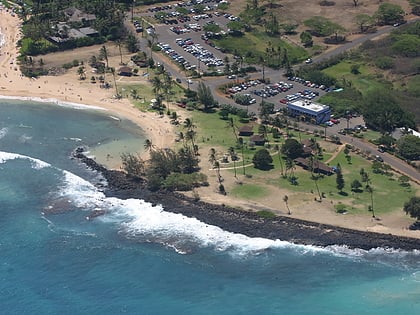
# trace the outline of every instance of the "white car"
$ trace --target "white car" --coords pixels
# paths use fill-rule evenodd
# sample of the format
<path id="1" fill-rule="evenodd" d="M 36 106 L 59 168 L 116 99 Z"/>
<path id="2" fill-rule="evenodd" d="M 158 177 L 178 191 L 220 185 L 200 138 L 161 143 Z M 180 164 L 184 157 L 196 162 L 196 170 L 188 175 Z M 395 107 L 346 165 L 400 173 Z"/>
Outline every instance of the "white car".
<path id="1" fill-rule="evenodd" d="M 306 64 L 310 64 L 314 61 L 310 58 L 309 58 L 305 61 Z"/>

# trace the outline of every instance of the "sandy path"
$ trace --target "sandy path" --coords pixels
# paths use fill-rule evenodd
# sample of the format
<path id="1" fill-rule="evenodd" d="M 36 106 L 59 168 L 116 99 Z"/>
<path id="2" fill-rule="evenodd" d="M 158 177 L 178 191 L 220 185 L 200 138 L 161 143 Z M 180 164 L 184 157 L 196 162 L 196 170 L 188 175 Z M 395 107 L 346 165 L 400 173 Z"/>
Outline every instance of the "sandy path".
<path id="1" fill-rule="evenodd" d="M 143 129 L 149 139 L 158 147 L 170 147 L 174 143 L 175 135 L 173 126 L 169 122 L 169 118 L 165 116 L 160 118 L 153 113 L 140 111 L 131 104 L 128 99 L 117 100 L 113 98 L 113 89 L 106 90 L 101 88 L 97 85 L 92 85 L 88 80 L 80 81 L 77 72 L 76 68 L 71 69 L 66 74 L 58 76 L 44 76 L 38 79 L 32 79 L 22 76 L 17 65 L 16 60 L 18 53 L 16 46 L 17 41 L 20 37 L 20 21 L 16 16 L 14 17 L 3 9 L 0 12 L 0 31 L 3 35 L 4 39 L 4 43 L 0 49 L 0 95 L 12 97 L 58 101 L 66 103 L 83 104 L 87 104 L 91 106 L 96 106 L 109 111 L 110 115 L 131 120 Z M 110 66 L 118 67 L 119 57 L 110 58 Z M 137 150 L 144 153 L 143 143 L 140 143 Z"/>

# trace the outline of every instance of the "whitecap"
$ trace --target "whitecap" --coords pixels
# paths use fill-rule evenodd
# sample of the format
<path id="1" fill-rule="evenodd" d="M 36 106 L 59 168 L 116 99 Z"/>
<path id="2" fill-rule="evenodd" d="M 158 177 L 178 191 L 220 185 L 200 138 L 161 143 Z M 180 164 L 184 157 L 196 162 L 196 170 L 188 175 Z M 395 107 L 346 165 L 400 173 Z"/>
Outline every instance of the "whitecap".
<path id="1" fill-rule="evenodd" d="M 2 128 L 0 130 L 0 139 L 4 138 L 7 134 L 9 131 L 10 130 L 6 127 Z"/>
<path id="2" fill-rule="evenodd" d="M 17 100 L 27 101 L 31 101 L 43 103 L 49 103 L 64 107 L 68 107 L 68 108 L 84 110 L 89 109 L 99 110 L 103 111 L 107 111 L 107 109 L 97 106 L 71 102 L 67 102 L 63 101 L 53 98 L 30 97 L 20 96 L 10 96 L 0 95 L 0 99 Z"/>
<path id="3" fill-rule="evenodd" d="M 52 166 L 48 163 L 41 160 L 23 155 L 13 153 L 5 152 L 0 151 L 0 164 L 6 163 L 7 161 L 11 160 L 20 159 L 29 160 L 31 163 L 32 168 L 37 169 L 41 169 L 46 167 L 50 167 Z"/>

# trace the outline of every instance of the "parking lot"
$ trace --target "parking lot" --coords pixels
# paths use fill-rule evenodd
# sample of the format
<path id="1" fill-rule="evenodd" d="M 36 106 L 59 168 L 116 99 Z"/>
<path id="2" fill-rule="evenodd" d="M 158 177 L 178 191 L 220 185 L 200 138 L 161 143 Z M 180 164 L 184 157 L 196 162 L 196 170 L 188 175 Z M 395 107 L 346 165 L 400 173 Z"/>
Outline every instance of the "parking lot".
<path id="1" fill-rule="evenodd" d="M 145 14 L 151 16 L 158 12 L 166 16 L 162 23 L 154 25 L 154 31 L 157 35 L 157 44 L 167 58 L 166 62 L 171 63 L 171 70 L 178 69 L 174 75 L 177 80 L 189 85 L 195 82 L 188 78 L 184 78 L 183 70 L 196 70 L 200 72 L 206 71 L 210 67 L 218 72 L 223 73 L 226 55 L 232 63 L 233 56 L 222 53 L 220 49 L 212 43 L 211 38 L 219 34 L 207 33 L 203 30 L 205 25 L 214 24 L 219 26 L 222 32 L 228 32 L 227 25 L 230 21 L 238 20 L 238 17 L 218 12 L 216 1 L 208 0 L 199 0 L 205 7 L 205 12 L 199 14 L 194 11 L 192 2 L 181 2 L 176 5 L 167 5 L 152 8 Z M 270 83 L 263 83 L 259 80 L 263 77 L 261 71 L 249 74 L 251 79 L 247 82 L 233 74 L 220 77 L 204 77 L 200 79 L 214 91 L 218 89 L 222 84 L 231 83 L 232 87 L 225 96 L 215 93 L 215 98 L 221 103 L 236 104 L 233 96 L 239 93 L 248 94 L 249 104 L 245 104 L 251 112 L 258 113 L 261 101 L 274 103 L 276 111 L 286 107 L 287 102 L 299 99 L 315 100 L 330 90 L 325 87 L 314 82 L 309 82 L 299 78 L 284 78 L 282 70 L 275 70 L 265 68 L 265 77 Z M 190 11 L 188 16 L 182 16 L 177 12 L 176 7 L 182 7 Z"/>

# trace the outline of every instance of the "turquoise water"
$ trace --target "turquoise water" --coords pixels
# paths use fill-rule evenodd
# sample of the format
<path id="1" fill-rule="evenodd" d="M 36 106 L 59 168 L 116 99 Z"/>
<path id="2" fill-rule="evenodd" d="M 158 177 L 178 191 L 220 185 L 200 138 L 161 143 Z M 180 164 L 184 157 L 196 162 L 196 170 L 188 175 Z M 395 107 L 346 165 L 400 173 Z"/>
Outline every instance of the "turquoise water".
<path id="1" fill-rule="evenodd" d="M 378 249 L 369 251 L 351 250 L 341 247 L 320 248 L 296 245 L 285 242 L 251 238 L 225 231 L 179 215 L 170 213 L 137 199 L 123 200 L 107 197 L 92 184 L 103 181 L 99 175 L 88 171 L 76 161 L 69 158 L 70 153 L 77 145 L 84 145 L 95 151 L 95 147 L 124 141 L 131 142 L 142 134 L 129 122 L 116 120 L 104 112 L 2 100 L 0 106 L 0 303 L 2 314 L 416 314 L 420 311 L 420 254 Z M 105 209 L 107 215 L 91 220 L 86 219 L 89 212 L 96 209 Z"/>

